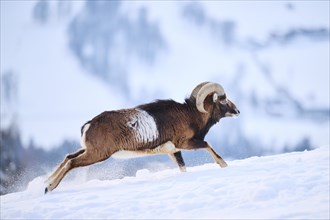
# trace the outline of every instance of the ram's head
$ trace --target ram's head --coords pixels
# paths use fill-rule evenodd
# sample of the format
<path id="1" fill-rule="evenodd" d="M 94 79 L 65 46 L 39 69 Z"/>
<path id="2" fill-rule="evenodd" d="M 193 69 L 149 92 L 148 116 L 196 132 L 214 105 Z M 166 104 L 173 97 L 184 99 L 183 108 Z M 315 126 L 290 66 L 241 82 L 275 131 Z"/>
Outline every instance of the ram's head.
<path id="1" fill-rule="evenodd" d="M 235 104 L 227 98 L 224 90 L 221 85 L 216 83 L 204 82 L 195 87 L 192 93 L 190 98 L 196 100 L 196 107 L 198 111 L 205 114 L 209 114 L 219 120 L 224 117 L 229 117 L 238 116 L 240 113 Z"/>

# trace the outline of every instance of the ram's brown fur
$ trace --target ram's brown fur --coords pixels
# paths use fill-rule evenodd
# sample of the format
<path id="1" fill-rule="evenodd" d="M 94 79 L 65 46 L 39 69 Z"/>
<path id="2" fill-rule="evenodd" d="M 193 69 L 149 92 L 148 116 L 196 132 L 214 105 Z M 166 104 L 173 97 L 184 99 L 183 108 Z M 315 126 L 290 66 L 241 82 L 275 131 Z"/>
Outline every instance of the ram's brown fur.
<path id="1" fill-rule="evenodd" d="M 181 171 L 185 171 L 185 165 L 180 150 L 206 149 L 221 167 L 228 166 L 225 162 L 211 147 L 204 139 L 210 128 L 215 124 L 223 117 L 240 114 L 236 107 L 231 101 L 227 99 L 222 87 L 220 85 L 212 83 L 201 83 L 195 88 L 190 97 L 186 99 L 184 103 L 179 103 L 172 100 L 160 100 L 133 108 L 114 111 L 107 111 L 102 113 L 86 123 L 81 129 L 82 137 L 82 148 L 74 153 L 67 155 L 63 161 L 49 178 L 45 193 L 56 188 L 67 172 L 76 167 L 85 166 L 99 162 L 108 158 L 119 151 L 131 151 L 141 154 L 150 154 L 167 153 L 174 159 L 179 166 Z M 146 117 L 149 122 L 139 117 Z M 226 104 L 221 104 L 220 101 L 225 101 Z M 136 117 L 136 121 L 131 119 Z M 135 128 L 140 126 L 140 130 Z M 152 127 L 155 123 L 156 128 Z M 202 94 L 205 89 L 206 93 Z M 197 105 L 202 102 L 201 106 Z"/>

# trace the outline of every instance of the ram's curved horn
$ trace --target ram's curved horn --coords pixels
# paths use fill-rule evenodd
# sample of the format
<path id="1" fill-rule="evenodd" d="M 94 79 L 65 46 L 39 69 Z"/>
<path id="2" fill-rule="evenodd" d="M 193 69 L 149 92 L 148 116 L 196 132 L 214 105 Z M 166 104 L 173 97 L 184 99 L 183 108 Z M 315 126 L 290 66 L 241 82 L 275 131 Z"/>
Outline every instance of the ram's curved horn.
<path id="1" fill-rule="evenodd" d="M 200 84 L 196 86 L 192 92 L 190 97 L 192 98 L 192 96 L 195 100 L 197 97 L 197 95 L 200 90 L 202 87 L 203 86 L 208 83 L 211 83 L 209 82 L 202 82 L 204 83 L 200 83 Z"/>
<path id="2" fill-rule="evenodd" d="M 196 107 L 199 111 L 203 113 L 207 113 L 207 112 L 204 108 L 204 103 L 205 99 L 208 95 L 212 93 L 216 93 L 218 96 L 222 96 L 225 95 L 224 89 L 223 88 L 220 84 L 208 82 L 204 82 L 204 83 L 199 84 L 193 91 L 191 95 L 192 96 L 196 99 Z"/>

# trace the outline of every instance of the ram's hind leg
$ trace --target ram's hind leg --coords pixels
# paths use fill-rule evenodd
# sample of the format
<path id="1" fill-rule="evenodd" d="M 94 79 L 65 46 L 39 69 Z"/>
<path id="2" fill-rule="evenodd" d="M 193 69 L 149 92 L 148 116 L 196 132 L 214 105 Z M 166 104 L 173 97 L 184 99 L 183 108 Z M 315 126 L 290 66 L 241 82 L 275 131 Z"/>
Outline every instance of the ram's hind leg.
<path id="1" fill-rule="evenodd" d="M 85 149 L 82 148 L 77 151 L 73 153 L 67 155 L 64 159 L 58 166 L 55 170 L 49 177 L 46 182 L 48 183 L 52 181 L 57 175 L 63 167 L 67 162 L 70 159 L 72 159 L 76 157 L 85 152 Z"/>
<path id="2" fill-rule="evenodd" d="M 62 166 L 62 167 L 48 184 L 46 188 L 45 189 L 45 193 L 46 193 L 55 189 L 56 188 L 67 173 L 74 168 L 90 165 L 95 163 L 100 162 L 110 157 L 110 155 L 105 156 L 105 155 L 98 153 L 100 152 L 95 152 L 86 150 L 84 152 L 73 158 L 67 160 Z"/>

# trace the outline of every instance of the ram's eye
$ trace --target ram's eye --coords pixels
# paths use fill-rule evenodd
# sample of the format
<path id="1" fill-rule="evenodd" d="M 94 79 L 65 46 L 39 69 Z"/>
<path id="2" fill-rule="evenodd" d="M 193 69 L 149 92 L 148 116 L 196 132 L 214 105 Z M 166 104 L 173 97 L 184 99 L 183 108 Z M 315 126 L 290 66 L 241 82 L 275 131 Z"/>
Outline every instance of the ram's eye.
<path id="1" fill-rule="evenodd" d="M 227 99 L 224 99 L 219 102 L 223 105 L 226 105 L 228 103 Z"/>

